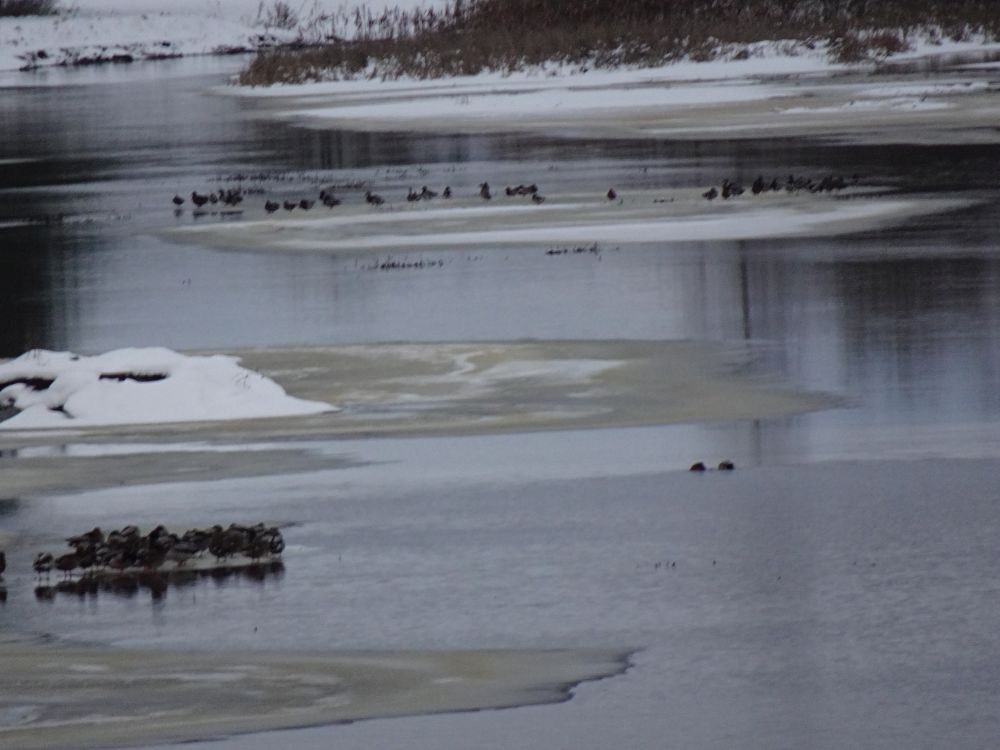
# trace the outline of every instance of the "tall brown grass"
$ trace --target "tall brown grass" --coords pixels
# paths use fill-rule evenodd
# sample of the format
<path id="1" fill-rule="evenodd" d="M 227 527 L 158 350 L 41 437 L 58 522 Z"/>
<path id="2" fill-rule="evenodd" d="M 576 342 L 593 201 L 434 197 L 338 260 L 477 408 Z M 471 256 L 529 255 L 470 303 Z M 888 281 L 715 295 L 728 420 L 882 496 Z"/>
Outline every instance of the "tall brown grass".
<path id="1" fill-rule="evenodd" d="M 962 38 L 972 33 L 1000 36 L 1000 0 L 454 0 L 441 10 L 390 11 L 377 14 L 361 7 L 321 20 L 330 30 L 322 43 L 296 50 L 274 50 L 261 53 L 239 77 L 242 84 L 255 85 L 368 75 L 389 78 L 404 75 L 422 77 L 476 73 L 487 69 L 504 71 L 553 62 L 601 67 L 627 64 L 652 65 L 683 57 L 705 60 L 724 51 L 738 54 L 740 46 L 766 40 L 793 39 L 809 44 L 824 43 L 837 61 L 859 61 L 907 49 L 907 38 L 921 30 L 933 29 L 945 37 Z"/>
<path id="2" fill-rule="evenodd" d="M 56 0 L 0 0 L 0 17 L 26 16 L 43 15 L 50 15 L 56 12 Z"/>

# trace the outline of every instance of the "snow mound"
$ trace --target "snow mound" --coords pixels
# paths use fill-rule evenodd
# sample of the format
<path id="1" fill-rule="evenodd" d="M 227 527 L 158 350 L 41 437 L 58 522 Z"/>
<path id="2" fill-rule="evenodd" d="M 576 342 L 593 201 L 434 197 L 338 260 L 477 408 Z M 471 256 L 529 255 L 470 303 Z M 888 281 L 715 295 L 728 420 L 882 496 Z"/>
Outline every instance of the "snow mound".
<path id="1" fill-rule="evenodd" d="M 165 348 L 127 348 L 89 357 L 63 352 L 33 350 L 0 366 L 0 420 L 6 411 L 14 415 L 0 423 L 0 429 L 27 429 L 169 422 L 206 421 L 306 415 L 337 410 L 329 404 L 290 397 L 276 382 L 238 365 L 239 358 L 225 355 L 186 356 Z"/>

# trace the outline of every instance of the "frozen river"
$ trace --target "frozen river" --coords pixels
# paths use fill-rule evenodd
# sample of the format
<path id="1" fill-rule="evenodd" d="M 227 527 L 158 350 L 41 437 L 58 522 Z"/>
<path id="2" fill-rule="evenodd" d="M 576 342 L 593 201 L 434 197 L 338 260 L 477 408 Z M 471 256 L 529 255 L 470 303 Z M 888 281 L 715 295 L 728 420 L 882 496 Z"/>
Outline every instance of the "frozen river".
<path id="1" fill-rule="evenodd" d="M 995 478 L 1000 467 L 1000 146 L 984 143 L 870 145 L 800 140 L 609 141 L 533 136 L 415 136 L 297 129 L 258 117 L 254 105 L 205 93 L 239 63 L 181 60 L 128 72 L 78 70 L 39 86 L 0 90 L 0 357 L 37 347 L 93 352 L 137 344 L 196 349 L 456 341 L 585 340 L 691 340 L 750 348 L 751 374 L 838 396 L 843 407 L 791 417 L 664 426 L 351 439 L 280 437 L 294 469 L 186 478 L 149 449 L 128 460 L 159 483 L 71 492 L 5 493 L 2 474 L 34 456 L 78 456 L 87 440 L 0 442 L 0 528 L 9 561 L 0 630 L 80 643 L 159 650 L 604 648 L 636 651 L 626 675 L 580 685 L 569 703 L 492 712 L 395 719 L 254 735 L 197 748 L 648 748 L 985 748 L 997 737 L 999 522 Z M 367 184 L 398 201 L 414 183 L 474 193 L 478 183 L 538 182 L 549 196 L 580 190 L 700 190 L 728 175 L 750 180 L 757 174 L 846 174 L 899 194 L 962 200 L 967 207 L 849 236 L 636 244 L 558 257 L 548 244 L 511 249 L 421 249 L 422 268 L 372 270 L 372 255 L 224 251 L 168 240 L 160 230 L 195 222 L 187 212 L 174 217 L 170 196 L 211 189 L 222 176 L 263 173 L 274 197 L 302 196 L 322 183 Z M 159 591 L 34 594 L 29 562 L 34 552 L 93 526 L 190 526 L 258 518 L 287 525 L 284 567 L 266 575 L 202 578 Z M 275 451 L 276 445 L 236 429 L 211 439 L 214 449 Z M 91 453 L 129 454 L 149 433 L 89 441 Z M 737 472 L 691 475 L 687 464 L 733 458 Z"/>

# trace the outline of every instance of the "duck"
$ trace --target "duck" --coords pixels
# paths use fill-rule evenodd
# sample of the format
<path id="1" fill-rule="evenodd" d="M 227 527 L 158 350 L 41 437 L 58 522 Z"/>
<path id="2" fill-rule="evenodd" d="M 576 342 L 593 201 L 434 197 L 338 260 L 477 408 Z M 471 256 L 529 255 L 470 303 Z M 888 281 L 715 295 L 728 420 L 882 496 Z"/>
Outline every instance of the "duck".
<path id="1" fill-rule="evenodd" d="M 197 192 L 193 191 L 191 195 L 191 199 L 194 204 L 199 208 L 205 205 L 209 200 L 208 196 L 199 194 Z"/>
<path id="2" fill-rule="evenodd" d="M 241 191 L 237 189 L 226 190 L 224 194 L 220 191 L 220 198 L 226 206 L 236 206 L 242 202 L 243 198 Z"/>
<path id="3" fill-rule="evenodd" d="M 450 199 L 452 196 L 452 191 L 450 187 L 451 186 L 445 186 L 444 191 L 443 189 L 442 197 L 446 199 Z"/>
<path id="4" fill-rule="evenodd" d="M 700 461 L 695 463 L 690 466 L 689 471 L 694 472 L 703 472 L 707 470 L 707 468 L 703 462 Z"/>
<path id="5" fill-rule="evenodd" d="M 729 460 L 723 460 L 718 464 L 717 469 L 721 471 L 733 471 L 735 467 L 733 462 Z"/>
<path id="6" fill-rule="evenodd" d="M 539 193 L 532 193 L 531 196 L 531 200 L 536 204 L 541 204 L 545 201 L 545 197 Z"/>
<path id="7" fill-rule="evenodd" d="M 728 199 L 731 197 L 737 197 L 743 194 L 744 190 L 739 184 L 733 183 L 727 179 L 723 179 L 721 195 L 723 199 Z"/>
<path id="8" fill-rule="evenodd" d="M 384 204 L 384 198 L 377 194 L 372 193 L 369 191 L 365 191 L 365 199 L 368 204 L 376 206 L 380 206 Z"/>
<path id="9" fill-rule="evenodd" d="M 64 573 L 64 578 L 69 578 L 74 570 L 78 567 L 78 555 L 74 552 L 65 554 L 55 558 L 54 565 L 56 569 Z"/>
<path id="10" fill-rule="evenodd" d="M 198 546 L 190 542 L 179 541 L 171 546 L 165 555 L 165 559 L 175 562 L 178 567 L 182 566 L 199 552 Z"/>
<path id="11" fill-rule="evenodd" d="M 4 551 L 0 550 L 0 577 L 1 579 L 3 574 L 6 569 L 6 557 Z"/>
<path id="12" fill-rule="evenodd" d="M 419 196 L 422 199 L 429 200 L 437 197 L 438 193 L 435 191 L 431 190 L 425 185 L 424 187 L 423 185 Z"/>
<path id="13" fill-rule="evenodd" d="M 719 194 L 717 189 L 713 186 L 706 192 L 702 193 L 702 197 L 710 201 L 715 199 Z"/>
<path id="14" fill-rule="evenodd" d="M 612 187 L 607 192 L 606 196 L 609 201 L 613 201 L 617 199 L 618 195 L 614 188 Z"/>
<path id="15" fill-rule="evenodd" d="M 479 185 L 479 194 L 482 199 L 486 200 L 490 200 L 492 196 L 490 191 L 490 187 L 487 181 Z"/>
<path id="16" fill-rule="evenodd" d="M 298 204 L 302 210 L 310 210 L 313 206 L 315 202 L 311 200 L 305 199 L 301 199 Z"/>
<path id="17" fill-rule="evenodd" d="M 277 202 L 269 200 L 265 202 L 265 210 L 269 213 L 273 213 L 277 211 L 281 206 L 281 204 Z"/>
<path id="18" fill-rule="evenodd" d="M 33 564 L 33 568 L 35 572 L 39 577 L 43 575 L 48 576 L 53 566 L 54 559 L 51 553 L 39 553 L 35 558 Z"/>
<path id="19" fill-rule="evenodd" d="M 408 192 L 406 198 L 407 202 L 413 202 L 421 200 L 421 195 L 415 191 L 414 191 L 412 187 L 408 189 Z"/>
<path id="20" fill-rule="evenodd" d="M 78 553 L 81 548 L 87 549 L 96 547 L 104 543 L 105 537 L 99 526 L 83 534 L 71 537 L 65 540 L 69 546 L 77 548 Z"/>
<path id="21" fill-rule="evenodd" d="M 283 203 L 283 206 L 286 211 L 292 211 L 298 206 L 297 202 L 289 200 L 285 200 Z"/>
<path id="22" fill-rule="evenodd" d="M 174 205 L 180 207 L 184 202 L 184 198 L 176 194 L 172 199 Z"/>
<path id="23" fill-rule="evenodd" d="M 331 193 L 321 193 L 321 201 L 323 205 L 329 208 L 335 207 L 341 204 L 341 200 L 337 198 Z"/>
<path id="24" fill-rule="evenodd" d="M 138 562 L 148 571 L 152 571 L 161 567 L 166 558 L 167 550 L 154 545 L 140 551 L 138 558 Z"/>

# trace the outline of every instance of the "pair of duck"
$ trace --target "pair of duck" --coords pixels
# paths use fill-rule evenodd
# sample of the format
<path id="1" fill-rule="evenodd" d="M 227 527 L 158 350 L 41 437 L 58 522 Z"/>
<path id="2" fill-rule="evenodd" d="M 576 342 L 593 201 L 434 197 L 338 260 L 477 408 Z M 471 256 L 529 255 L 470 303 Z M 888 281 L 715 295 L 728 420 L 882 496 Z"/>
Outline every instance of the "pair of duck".
<path id="1" fill-rule="evenodd" d="M 734 463 L 729 460 L 723 460 L 716 466 L 717 470 L 724 471 L 733 471 L 735 467 Z M 707 466 L 703 462 L 699 461 L 690 466 L 689 471 L 694 472 L 704 472 L 708 470 Z"/>
<path id="2" fill-rule="evenodd" d="M 190 197 L 192 203 L 198 208 L 200 208 L 210 203 L 214 205 L 221 203 L 228 206 L 235 206 L 240 204 L 244 200 L 241 189 L 235 189 L 221 190 L 207 194 L 200 194 L 193 190 Z M 182 206 L 185 202 L 184 198 L 179 195 L 175 195 L 172 200 L 173 204 L 178 207 Z"/>
<path id="3" fill-rule="evenodd" d="M 422 200 L 430 200 L 437 197 L 438 193 L 436 191 L 430 190 L 425 184 L 419 192 L 414 191 L 412 188 L 409 188 L 406 198 L 408 202 L 414 202 Z M 445 190 L 446 192 L 444 197 L 449 198 L 451 197 L 451 191 L 449 186 L 446 186 Z"/>

